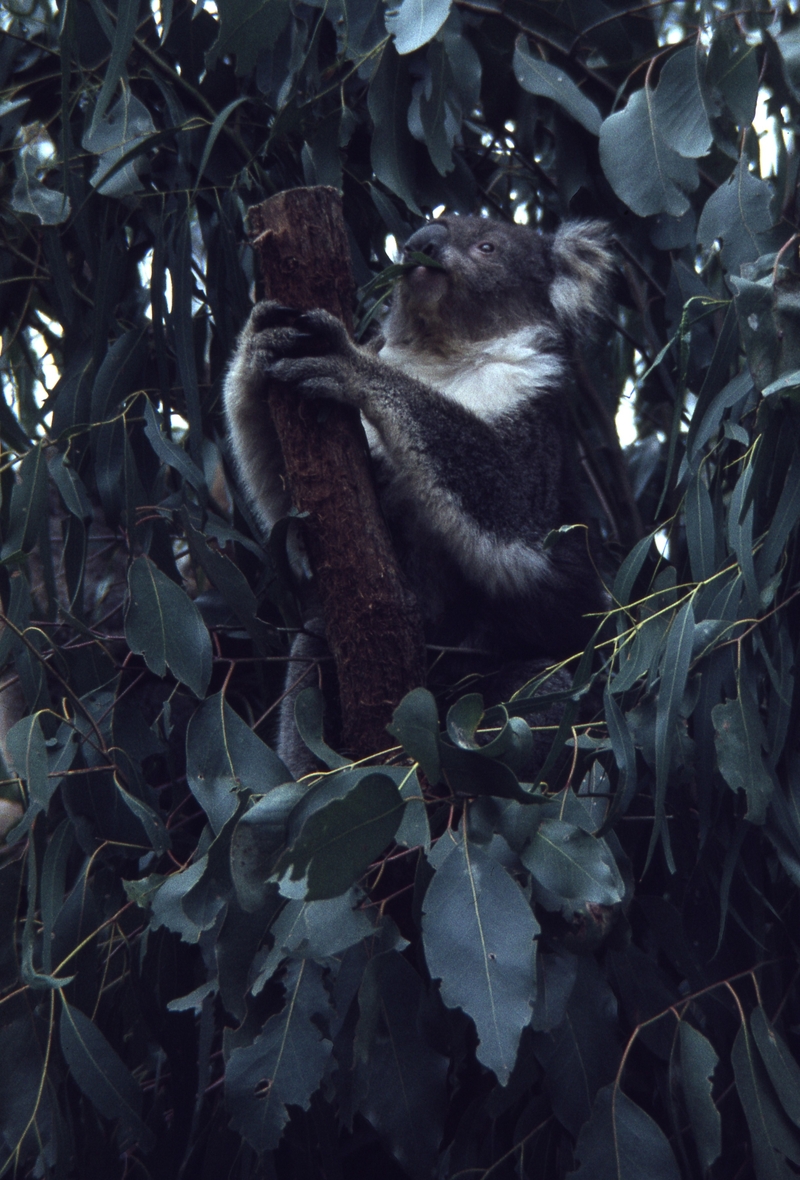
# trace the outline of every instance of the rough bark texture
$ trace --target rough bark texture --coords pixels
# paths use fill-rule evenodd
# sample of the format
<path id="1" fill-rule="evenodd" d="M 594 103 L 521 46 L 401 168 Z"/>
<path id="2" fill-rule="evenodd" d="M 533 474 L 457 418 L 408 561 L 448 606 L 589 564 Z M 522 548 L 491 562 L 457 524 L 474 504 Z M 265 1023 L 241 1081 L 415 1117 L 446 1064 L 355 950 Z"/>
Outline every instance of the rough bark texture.
<path id="1" fill-rule="evenodd" d="M 333 402 L 300 401 L 280 386 L 268 391 L 268 402 L 282 446 L 294 506 L 307 514 L 307 542 L 323 608 L 327 639 L 337 667 L 343 723 L 343 743 L 351 756 L 362 757 L 387 747 L 385 727 L 399 699 L 424 680 L 424 640 L 417 604 L 400 571 L 376 498 L 363 431 L 356 410 Z M 285 191 L 248 211 L 249 229 L 262 274 L 265 296 L 302 311 L 320 307 L 338 316 L 352 333 L 352 283 L 350 255 L 338 191 L 321 186 Z"/>

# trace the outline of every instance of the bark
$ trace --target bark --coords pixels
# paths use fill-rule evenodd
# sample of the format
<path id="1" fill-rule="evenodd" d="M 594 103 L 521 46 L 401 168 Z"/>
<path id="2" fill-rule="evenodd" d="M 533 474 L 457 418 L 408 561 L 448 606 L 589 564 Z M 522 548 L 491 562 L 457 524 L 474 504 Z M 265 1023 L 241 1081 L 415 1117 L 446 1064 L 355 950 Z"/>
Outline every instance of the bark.
<path id="1" fill-rule="evenodd" d="M 342 714 L 344 747 L 357 759 L 387 746 L 385 727 L 401 697 L 424 681 L 424 638 L 416 602 L 399 568 L 375 493 L 366 443 L 357 411 L 340 403 L 300 400 L 278 385 L 268 390 L 268 404 L 281 442 L 293 504 L 307 515 L 307 543 L 323 609 L 327 639 L 336 663 Z M 265 296 L 301 312 L 320 307 L 340 317 L 352 334 L 353 285 L 349 249 L 338 191 L 321 186 L 284 191 L 248 211 L 249 230 L 261 271 Z"/>

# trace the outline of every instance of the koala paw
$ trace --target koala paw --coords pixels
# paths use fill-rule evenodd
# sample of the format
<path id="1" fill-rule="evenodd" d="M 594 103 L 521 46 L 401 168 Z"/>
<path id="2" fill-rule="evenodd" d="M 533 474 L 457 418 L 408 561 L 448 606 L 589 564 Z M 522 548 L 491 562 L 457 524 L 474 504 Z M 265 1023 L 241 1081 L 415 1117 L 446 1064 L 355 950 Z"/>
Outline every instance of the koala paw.
<path id="1" fill-rule="evenodd" d="M 357 399 L 351 395 L 351 369 L 346 358 L 333 355 L 291 358 L 287 357 L 272 362 L 267 370 L 269 377 L 291 387 L 300 396 L 310 398 L 326 398 L 351 403 Z"/>
<path id="2" fill-rule="evenodd" d="M 293 387 L 300 396 L 351 401 L 347 391 L 348 375 L 357 352 L 351 342 L 344 326 L 337 318 L 322 310 L 300 313 L 271 301 L 263 301 L 254 308 L 246 329 L 244 343 L 250 366 L 271 379 Z"/>

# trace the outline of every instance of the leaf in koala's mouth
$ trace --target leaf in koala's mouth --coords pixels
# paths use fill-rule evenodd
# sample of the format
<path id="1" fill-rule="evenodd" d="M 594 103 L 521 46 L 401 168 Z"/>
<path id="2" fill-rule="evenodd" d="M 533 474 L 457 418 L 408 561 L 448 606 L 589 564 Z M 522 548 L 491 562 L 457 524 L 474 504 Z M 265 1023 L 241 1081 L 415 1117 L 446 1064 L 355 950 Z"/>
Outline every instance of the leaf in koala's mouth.
<path id="1" fill-rule="evenodd" d="M 446 269 L 440 261 L 421 251 L 413 251 L 408 256 L 407 260 L 402 263 L 403 268 L 417 273 L 421 270 L 438 270 L 445 271 Z"/>
<path id="2" fill-rule="evenodd" d="M 426 262 L 414 266 L 406 271 L 405 282 L 410 289 L 417 297 L 430 298 L 439 298 L 447 288 L 447 272 L 440 264 L 430 265 Z M 427 257 L 416 254 L 413 258 Z"/>

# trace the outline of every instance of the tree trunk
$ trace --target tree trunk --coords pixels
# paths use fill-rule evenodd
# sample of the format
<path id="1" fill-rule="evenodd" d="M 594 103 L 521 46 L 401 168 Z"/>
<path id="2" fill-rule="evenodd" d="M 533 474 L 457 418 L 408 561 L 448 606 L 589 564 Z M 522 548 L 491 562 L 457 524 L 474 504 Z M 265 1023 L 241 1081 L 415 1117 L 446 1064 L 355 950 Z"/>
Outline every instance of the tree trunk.
<path id="1" fill-rule="evenodd" d="M 308 548 L 322 603 L 327 639 L 337 666 L 345 750 L 358 759 L 387 746 L 385 727 L 401 696 L 424 681 L 424 638 L 416 602 L 399 568 L 375 493 L 366 443 L 357 411 L 335 402 L 299 400 L 280 385 L 268 390 L 268 402 L 281 443 L 292 500 L 297 510 L 309 514 L 305 523 Z M 349 249 L 338 191 L 321 186 L 284 191 L 248 211 L 249 230 L 261 271 L 265 296 L 300 311 L 322 308 L 341 318 L 352 335 L 353 286 Z"/>

